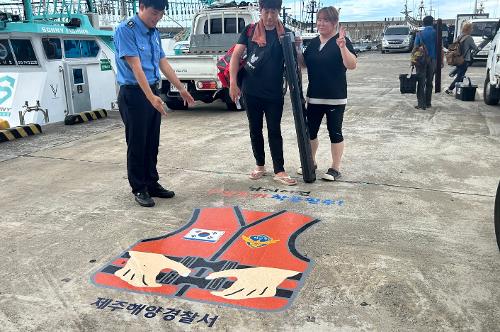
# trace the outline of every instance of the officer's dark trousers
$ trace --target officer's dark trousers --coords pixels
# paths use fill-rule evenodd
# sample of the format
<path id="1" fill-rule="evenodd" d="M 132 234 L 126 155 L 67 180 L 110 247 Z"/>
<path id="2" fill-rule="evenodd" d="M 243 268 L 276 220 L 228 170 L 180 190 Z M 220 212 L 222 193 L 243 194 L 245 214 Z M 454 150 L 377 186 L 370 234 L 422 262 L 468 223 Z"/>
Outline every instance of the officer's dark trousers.
<path id="1" fill-rule="evenodd" d="M 133 193 L 145 190 L 158 182 L 159 176 L 156 168 L 160 133 L 161 114 L 154 108 L 146 98 L 139 86 L 121 86 L 118 98 L 118 104 L 121 116 L 125 126 L 125 131 L 127 146 L 127 163 L 128 179 Z M 153 93 L 158 94 L 156 87 L 151 86 Z"/>
<path id="2" fill-rule="evenodd" d="M 249 123 L 250 135 L 253 153 L 258 166 L 265 166 L 265 160 L 264 142 L 263 131 L 263 118 L 266 117 L 269 144 L 272 158 L 274 171 L 276 174 L 284 171 L 283 142 L 281 131 L 281 121 L 283 110 L 284 99 L 272 101 L 252 96 L 245 95 L 246 110 Z"/>

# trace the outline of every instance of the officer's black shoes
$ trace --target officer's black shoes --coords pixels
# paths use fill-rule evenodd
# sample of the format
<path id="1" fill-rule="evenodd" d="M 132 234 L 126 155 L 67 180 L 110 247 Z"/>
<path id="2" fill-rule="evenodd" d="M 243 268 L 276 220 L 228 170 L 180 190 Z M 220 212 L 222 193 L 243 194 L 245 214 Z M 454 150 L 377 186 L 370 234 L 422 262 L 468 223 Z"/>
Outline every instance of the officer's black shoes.
<path id="1" fill-rule="evenodd" d="M 135 198 L 135 201 L 140 205 L 144 207 L 153 207 L 155 204 L 154 200 L 151 198 L 150 194 L 146 191 L 142 191 L 134 194 Z"/>
<path id="2" fill-rule="evenodd" d="M 156 183 L 153 187 L 148 188 L 149 195 L 152 197 L 165 198 L 173 198 L 175 195 L 175 193 L 162 187 L 160 184 Z"/>

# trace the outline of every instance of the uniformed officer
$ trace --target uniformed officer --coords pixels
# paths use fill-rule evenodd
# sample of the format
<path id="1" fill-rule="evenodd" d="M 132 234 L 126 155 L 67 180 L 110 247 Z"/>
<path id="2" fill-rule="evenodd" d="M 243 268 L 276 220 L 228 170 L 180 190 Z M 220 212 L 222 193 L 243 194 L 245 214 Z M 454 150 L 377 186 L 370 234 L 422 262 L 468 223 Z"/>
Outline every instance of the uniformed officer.
<path id="1" fill-rule="evenodd" d="M 152 207 L 155 203 L 151 197 L 170 198 L 174 196 L 174 192 L 164 188 L 158 183 L 159 177 L 156 167 L 160 132 L 161 115 L 166 116 L 163 100 L 159 97 L 158 84 L 161 78 L 160 70 L 171 83 L 179 90 L 184 102 L 190 105 L 194 103 L 194 99 L 184 87 L 167 61 L 161 46 L 160 33 L 155 27 L 164 14 L 167 0 L 139 0 L 139 13 L 127 21 L 122 22 L 116 30 L 114 38 L 116 50 L 117 80 L 120 86 L 118 101 L 121 116 L 125 126 L 127 146 L 127 168 L 129 182 L 136 200 L 141 206 Z"/>

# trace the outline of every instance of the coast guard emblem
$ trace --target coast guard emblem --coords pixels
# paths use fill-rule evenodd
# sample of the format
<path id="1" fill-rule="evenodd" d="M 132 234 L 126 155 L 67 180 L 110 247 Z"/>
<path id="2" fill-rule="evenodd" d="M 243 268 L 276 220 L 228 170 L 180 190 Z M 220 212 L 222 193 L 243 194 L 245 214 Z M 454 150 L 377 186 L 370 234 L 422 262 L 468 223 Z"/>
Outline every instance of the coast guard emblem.
<path id="1" fill-rule="evenodd" d="M 268 245 L 271 244 L 279 242 L 279 240 L 274 240 L 266 235 L 253 235 L 249 237 L 243 235 L 242 238 L 246 243 L 246 244 L 252 248 L 260 248 Z"/>

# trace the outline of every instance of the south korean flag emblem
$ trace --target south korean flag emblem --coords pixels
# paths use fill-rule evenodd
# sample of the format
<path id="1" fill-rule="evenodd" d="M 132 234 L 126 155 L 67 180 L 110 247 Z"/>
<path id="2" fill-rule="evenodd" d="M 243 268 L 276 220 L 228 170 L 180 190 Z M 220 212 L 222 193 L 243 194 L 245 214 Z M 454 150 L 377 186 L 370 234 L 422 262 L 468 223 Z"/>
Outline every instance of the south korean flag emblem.
<path id="1" fill-rule="evenodd" d="M 184 236 L 184 239 L 215 243 L 216 242 L 220 239 L 225 232 L 223 231 L 209 230 L 205 229 L 193 228 Z"/>

